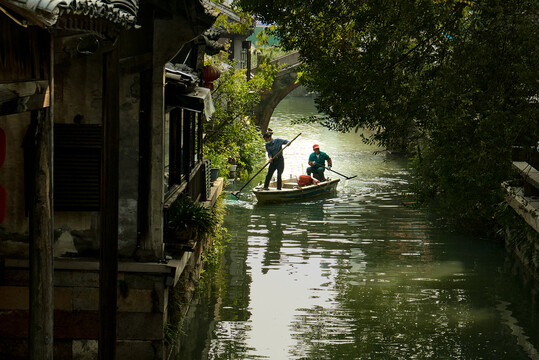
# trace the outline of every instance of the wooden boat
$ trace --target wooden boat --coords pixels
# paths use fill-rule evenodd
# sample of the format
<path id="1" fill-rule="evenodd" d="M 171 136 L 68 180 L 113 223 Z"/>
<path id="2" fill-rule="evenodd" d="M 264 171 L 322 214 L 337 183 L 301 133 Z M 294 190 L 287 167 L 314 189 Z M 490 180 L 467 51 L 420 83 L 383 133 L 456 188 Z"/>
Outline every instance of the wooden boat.
<path id="1" fill-rule="evenodd" d="M 283 179 L 281 190 L 277 190 L 275 181 L 270 183 L 269 190 L 263 190 L 263 185 L 258 185 L 252 190 L 256 197 L 259 204 L 299 201 L 304 201 L 323 195 L 331 194 L 336 191 L 337 185 L 339 183 L 339 179 L 326 179 L 326 181 L 301 187 L 297 183 L 297 179 L 293 178 L 289 179 Z"/>

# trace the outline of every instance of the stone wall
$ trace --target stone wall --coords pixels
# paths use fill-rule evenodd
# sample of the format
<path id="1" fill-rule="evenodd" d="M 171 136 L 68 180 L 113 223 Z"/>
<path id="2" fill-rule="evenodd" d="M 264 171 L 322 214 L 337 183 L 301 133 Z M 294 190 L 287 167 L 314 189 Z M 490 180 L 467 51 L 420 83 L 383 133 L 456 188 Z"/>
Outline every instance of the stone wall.
<path id="1" fill-rule="evenodd" d="M 5 131 L 6 139 L 6 154 L 5 161 L 0 172 L 0 183 L 6 190 L 6 213 L 5 218 L 0 228 L 0 255 L 15 257 L 28 257 L 28 219 L 25 214 L 24 183 L 24 152 L 22 146 L 25 135 L 30 122 L 30 117 L 29 113 L 21 113 L 7 116 L 0 116 L 0 127 Z"/>
<path id="2" fill-rule="evenodd" d="M 192 255 L 185 267 L 179 280 L 171 290 L 169 294 L 167 328 L 168 333 L 166 335 L 168 347 L 166 357 L 174 359 L 178 358 L 182 344 L 180 340 L 186 315 L 196 290 L 204 265 L 202 255 L 213 245 L 213 239 L 208 238 L 203 241 L 199 241 L 194 248 Z"/>
<path id="3" fill-rule="evenodd" d="M 510 252 L 514 254 L 519 260 L 528 274 L 532 277 L 539 288 L 539 234 L 531 229 L 528 231 L 522 231 L 522 227 L 529 227 L 525 224 L 522 224 L 520 229 L 512 228 L 506 228 L 506 246 Z"/>
<path id="4" fill-rule="evenodd" d="M 172 268 L 155 265 L 153 272 L 145 272 L 145 267 L 139 267 L 139 271 L 119 271 L 119 279 L 117 333 L 118 338 L 117 359 L 162 359 L 164 352 L 164 330 L 169 289 L 166 283 L 172 273 Z M 68 264 L 64 262 L 61 267 L 69 267 L 73 269 L 60 269 L 56 267 L 54 275 L 54 359 L 97 359 L 97 343 L 99 328 L 99 273 L 97 269 L 98 263 L 72 261 Z M 6 260 L 5 267 L 0 279 L 0 359 L 28 359 L 28 346 L 29 298 L 28 281 L 29 271 L 25 263 Z M 131 267 L 136 270 L 138 264 L 130 263 Z"/>
<path id="5" fill-rule="evenodd" d="M 140 82 L 139 75 L 122 76 L 120 90 L 121 107 L 120 118 L 120 137 L 119 144 L 120 148 L 119 161 L 119 235 L 118 233 L 119 256 L 126 258 L 133 257 L 138 243 L 138 224 L 139 216 L 138 212 L 139 190 L 139 125 L 140 99 Z"/>
<path id="6" fill-rule="evenodd" d="M 179 333 L 185 312 L 193 295 L 203 267 L 203 255 L 213 247 L 213 239 L 209 237 L 197 242 L 191 251 L 182 251 L 174 255 L 165 262 L 118 262 L 117 329 L 117 360 L 169 359 L 169 355 L 177 354 L 179 350 Z M 54 359 L 65 360 L 84 360 L 97 358 L 99 330 L 99 262 L 92 259 L 54 258 Z M 27 259 L 8 258 L 0 256 L 0 359 L 28 359 L 29 309 L 29 263 Z M 214 206 L 223 188 L 223 177 L 212 183 L 210 199 L 202 204 L 209 208 Z"/>

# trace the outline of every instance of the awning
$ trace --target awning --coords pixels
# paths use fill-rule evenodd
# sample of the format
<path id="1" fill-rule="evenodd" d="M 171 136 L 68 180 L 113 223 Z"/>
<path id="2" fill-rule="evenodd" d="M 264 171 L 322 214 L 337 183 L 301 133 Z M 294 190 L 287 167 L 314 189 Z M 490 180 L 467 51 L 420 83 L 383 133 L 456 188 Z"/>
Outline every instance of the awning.
<path id="1" fill-rule="evenodd" d="M 167 86 L 165 91 L 166 95 L 166 107 L 178 107 L 197 112 L 203 112 L 207 119 L 209 119 L 215 111 L 215 109 L 211 95 L 211 90 L 203 87 L 195 87 L 193 91 L 189 93 L 180 93 L 172 87 Z"/>

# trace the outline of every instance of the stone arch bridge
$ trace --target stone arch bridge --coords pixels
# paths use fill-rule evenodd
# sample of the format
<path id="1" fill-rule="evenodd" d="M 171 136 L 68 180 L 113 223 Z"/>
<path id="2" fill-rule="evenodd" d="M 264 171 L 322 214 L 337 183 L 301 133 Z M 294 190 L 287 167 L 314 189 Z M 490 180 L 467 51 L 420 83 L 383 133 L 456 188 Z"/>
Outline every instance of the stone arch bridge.
<path id="1" fill-rule="evenodd" d="M 283 98 L 287 96 L 293 90 L 300 86 L 300 84 L 297 80 L 297 75 L 296 70 L 299 65 L 299 52 L 296 51 L 272 60 L 270 64 L 279 64 L 283 67 L 279 71 L 270 90 L 262 94 L 260 104 L 254 108 L 255 121 L 257 126 L 261 129 L 262 133 L 266 132 L 272 115 L 275 108 Z M 252 72 L 256 74 L 257 68 L 253 68 Z"/>

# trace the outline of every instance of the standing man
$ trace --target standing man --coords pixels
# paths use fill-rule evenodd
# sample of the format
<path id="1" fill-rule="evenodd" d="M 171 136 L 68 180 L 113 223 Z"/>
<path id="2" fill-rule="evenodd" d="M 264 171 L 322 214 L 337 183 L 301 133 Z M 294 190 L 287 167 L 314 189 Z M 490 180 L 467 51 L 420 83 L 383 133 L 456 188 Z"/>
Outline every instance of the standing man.
<path id="1" fill-rule="evenodd" d="M 282 150 L 282 145 L 289 143 L 289 141 L 284 139 L 277 138 L 273 139 L 272 134 L 268 132 L 263 135 L 265 142 L 265 146 L 269 159 L 269 167 L 267 175 L 265 179 L 264 186 L 263 190 L 268 190 L 269 183 L 276 169 L 277 171 L 277 190 L 281 190 L 282 184 L 282 175 L 284 168 L 284 158 L 282 152 L 278 153 Z"/>
<path id="2" fill-rule="evenodd" d="M 316 179 L 320 181 L 325 181 L 324 173 L 325 169 L 325 162 L 327 161 L 328 166 L 326 167 L 331 170 L 332 162 L 330 157 L 325 153 L 320 151 L 320 148 L 318 144 L 313 144 L 313 153 L 309 157 L 308 164 L 311 166 L 307 168 L 307 175 L 312 175 Z"/>

